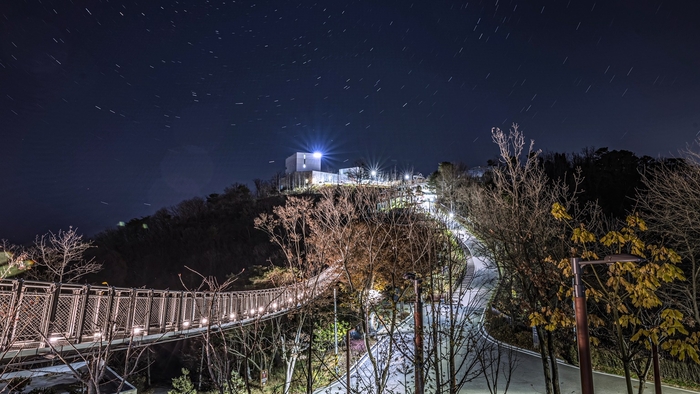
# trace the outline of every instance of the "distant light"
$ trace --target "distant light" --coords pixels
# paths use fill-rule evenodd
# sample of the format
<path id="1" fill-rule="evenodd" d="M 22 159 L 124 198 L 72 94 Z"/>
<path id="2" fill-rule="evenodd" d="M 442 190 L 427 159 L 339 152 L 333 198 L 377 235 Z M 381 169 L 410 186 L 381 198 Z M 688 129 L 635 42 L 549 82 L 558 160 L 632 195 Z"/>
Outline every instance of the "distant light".
<path id="1" fill-rule="evenodd" d="M 404 178 L 407 180 L 409 180 L 410 177 L 409 174 L 405 174 Z"/>
<path id="2" fill-rule="evenodd" d="M 313 157 L 319 159 L 323 156 L 321 152 L 316 151 L 316 152 L 313 153 Z"/>
<path id="3" fill-rule="evenodd" d="M 371 171 L 371 176 L 373 177 L 377 175 L 377 172 L 374 170 Z"/>

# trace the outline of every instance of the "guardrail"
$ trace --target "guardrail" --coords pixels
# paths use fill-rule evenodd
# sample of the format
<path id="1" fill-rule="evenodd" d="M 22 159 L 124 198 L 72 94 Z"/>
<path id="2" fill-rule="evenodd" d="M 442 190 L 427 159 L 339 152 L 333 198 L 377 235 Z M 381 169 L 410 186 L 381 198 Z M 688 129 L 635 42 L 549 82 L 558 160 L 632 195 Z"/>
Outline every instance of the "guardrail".
<path id="1" fill-rule="evenodd" d="M 166 337 L 170 339 L 198 334 L 208 329 L 225 329 L 289 311 L 315 298 L 332 284 L 338 276 L 334 269 L 329 269 L 308 281 L 288 286 L 262 290 L 229 292 L 175 291 L 52 283 L 17 280 L 0 280 L 0 358 L 14 357 L 20 354 L 36 354 L 89 347 L 106 342 L 147 342 L 145 338 L 152 338 L 151 342 Z"/>

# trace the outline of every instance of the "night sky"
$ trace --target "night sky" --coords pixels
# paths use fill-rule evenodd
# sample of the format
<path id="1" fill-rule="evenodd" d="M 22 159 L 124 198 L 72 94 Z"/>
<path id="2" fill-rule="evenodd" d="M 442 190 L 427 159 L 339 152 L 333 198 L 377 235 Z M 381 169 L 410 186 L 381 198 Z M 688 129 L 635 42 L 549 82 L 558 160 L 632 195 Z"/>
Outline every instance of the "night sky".
<path id="1" fill-rule="evenodd" d="M 442 161 L 461 161 L 470 166 L 482 165 L 498 153 L 490 139 L 491 126 L 507 128 L 514 121 L 545 151 L 577 152 L 589 146 L 631 150 L 640 155 L 673 156 L 700 133 L 700 1 L 521 0 L 517 1 L 328 1 L 2 0 L 0 7 L 0 174 L 0 237 L 22 243 L 45 231 L 74 226 L 87 236 L 188 198 L 215 193 L 236 182 L 251 184 L 254 178 L 268 179 L 284 168 L 284 159 L 295 151 L 324 151 L 324 165 L 334 168 L 349 166 L 360 157 L 383 168 L 414 169 L 427 175 Z"/>

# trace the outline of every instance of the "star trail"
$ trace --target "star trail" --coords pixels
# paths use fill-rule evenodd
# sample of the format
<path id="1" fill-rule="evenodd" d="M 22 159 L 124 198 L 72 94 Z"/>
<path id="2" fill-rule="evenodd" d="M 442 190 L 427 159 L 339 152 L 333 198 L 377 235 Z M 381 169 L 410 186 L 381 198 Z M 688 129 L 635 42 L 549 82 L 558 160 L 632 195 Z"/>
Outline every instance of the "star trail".
<path id="1" fill-rule="evenodd" d="M 324 151 L 324 165 L 337 169 L 362 158 L 385 167 L 412 168 L 428 176 L 440 161 L 461 161 L 470 166 L 483 165 L 497 153 L 490 139 L 490 127 L 506 128 L 515 121 L 542 150 L 573 152 L 589 146 L 631 150 L 639 155 L 672 156 L 700 134 L 700 51 L 698 46 L 700 3 L 692 1 L 582 1 L 566 0 L 498 1 L 204 1 L 140 1 L 16 0 L 0 4 L 0 122 L 3 178 L 0 190 L 0 236 L 20 243 L 48 230 L 73 226 L 88 235 L 188 198 L 218 192 L 234 182 L 251 184 L 254 178 L 266 179 L 284 169 L 284 158 L 296 151 Z"/>

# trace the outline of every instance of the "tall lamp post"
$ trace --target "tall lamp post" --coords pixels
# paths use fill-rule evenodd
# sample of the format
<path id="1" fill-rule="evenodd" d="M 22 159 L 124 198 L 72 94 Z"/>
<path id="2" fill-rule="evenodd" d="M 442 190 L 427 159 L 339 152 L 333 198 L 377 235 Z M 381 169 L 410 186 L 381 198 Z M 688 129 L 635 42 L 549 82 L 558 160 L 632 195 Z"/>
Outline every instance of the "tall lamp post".
<path id="1" fill-rule="evenodd" d="M 578 351 L 579 355 L 579 364 L 582 394 L 594 394 L 590 348 L 588 325 L 586 300 L 585 295 L 585 287 L 582 278 L 582 268 L 587 265 L 600 264 L 612 264 L 616 262 L 641 262 L 646 260 L 642 257 L 626 254 L 607 255 L 603 260 L 583 261 L 577 257 L 570 258 L 573 272 L 574 303 L 576 324 Z"/>
<path id="2" fill-rule="evenodd" d="M 335 350 L 335 369 L 337 375 L 338 373 L 338 366 L 339 362 L 338 357 L 338 336 L 337 313 L 337 286 L 333 288 L 334 306 L 334 336 Z"/>
<path id="3" fill-rule="evenodd" d="M 415 273 L 406 273 L 404 276 L 405 279 L 414 281 L 414 288 L 416 297 L 414 309 L 414 345 L 415 387 L 415 394 L 424 394 L 423 371 L 423 311 L 421 287 L 422 279 L 418 278 Z"/>

